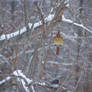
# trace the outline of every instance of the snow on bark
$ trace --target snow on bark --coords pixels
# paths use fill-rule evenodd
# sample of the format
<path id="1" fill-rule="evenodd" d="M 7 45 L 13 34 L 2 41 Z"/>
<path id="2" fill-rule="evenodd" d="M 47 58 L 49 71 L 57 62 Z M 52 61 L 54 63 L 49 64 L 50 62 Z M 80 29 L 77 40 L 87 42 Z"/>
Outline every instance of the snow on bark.
<path id="1" fill-rule="evenodd" d="M 10 80 L 12 78 L 10 77 L 6 77 L 6 78 L 0 81 L 0 85 L 1 85 L 6 82 Z"/>
<path id="2" fill-rule="evenodd" d="M 24 26 L 22 29 L 18 30 L 15 32 L 8 34 L 2 34 L 0 37 L 0 41 L 4 40 L 8 40 L 19 35 L 21 35 L 27 31 L 26 27 Z M 74 25 L 82 28 L 86 30 L 91 33 L 92 33 L 92 31 L 86 27 L 82 24 L 75 23 L 75 22 L 70 19 L 65 18 L 64 14 L 63 16 L 62 14 L 62 21 L 68 23 L 74 24 Z M 44 19 L 46 24 L 46 22 L 48 22 L 52 21 L 55 15 L 56 14 L 50 14 Z M 33 29 L 34 29 L 42 25 L 42 23 L 43 22 L 39 21 L 35 23 L 34 24 Z M 33 28 L 32 27 L 32 23 L 28 23 L 29 29 Z M 69 0 L 65 1 L 67 2 Z M 68 4 L 69 4 L 69 3 L 68 2 Z M 66 5 L 67 5 L 67 4 L 66 3 Z M 51 8 L 51 10 L 52 10 L 52 9 Z"/>
<path id="3" fill-rule="evenodd" d="M 21 28 L 23 29 L 18 30 L 15 32 L 8 34 L 2 34 L 0 37 L 0 41 L 4 40 L 8 40 L 12 38 L 22 34 L 26 32 L 27 31 L 26 27 Z M 48 22 L 52 20 L 54 16 L 55 15 L 51 14 L 49 15 L 45 18 L 45 22 Z M 33 27 L 34 28 L 36 28 L 42 25 L 42 22 L 40 21 L 36 23 L 35 23 Z M 32 25 L 32 23 L 28 23 L 29 28 L 31 29 Z"/>
<path id="4" fill-rule="evenodd" d="M 28 83 L 28 85 L 34 81 L 30 79 L 25 76 L 22 72 L 22 70 L 15 70 L 12 74 L 16 77 L 18 81 L 22 83 L 23 87 L 24 88 L 26 92 L 30 92 L 30 91 L 27 85 Z M 9 76 L 4 79 L 0 81 L 0 85 L 1 85 L 6 82 L 10 80 L 11 79 L 13 78 L 10 76 Z"/>
<path id="5" fill-rule="evenodd" d="M 36 92 L 34 88 L 34 86 L 31 86 L 33 92 Z"/>
<path id="6" fill-rule="evenodd" d="M 82 28 L 86 30 L 91 33 L 92 33 L 92 31 L 90 30 L 82 24 L 75 23 L 75 22 L 70 19 L 65 18 L 64 14 L 63 16 L 62 14 L 62 21 L 68 23 L 74 24 L 74 25 Z"/>
<path id="7" fill-rule="evenodd" d="M 21 70 L 17 70 L 12 73 L 17 77 L 21 77 L 29 84 L 33 81 L 31 80 L 24 75 Z"/>

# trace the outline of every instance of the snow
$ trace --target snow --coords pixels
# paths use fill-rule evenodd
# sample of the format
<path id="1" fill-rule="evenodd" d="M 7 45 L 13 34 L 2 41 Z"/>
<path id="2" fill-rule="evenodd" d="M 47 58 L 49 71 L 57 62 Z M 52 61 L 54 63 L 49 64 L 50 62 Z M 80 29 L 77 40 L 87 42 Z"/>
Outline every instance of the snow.
<path id="1" fill-rule="evenodd" d="M 35 82 L 35 84 L 38 84 L 42 86 L 45 86 L 47 84 L 44 82 Z"/>
<path id="2" fill-rule="evenodd" d="M 69 19 L 66 19 L 64 15 L 62 15 L 62 21 L 65 22 L 69 23 L 73 23 L 73 21 Z"/>
<path id="3" fill-rule="evenodd" d="M 88 28 L 83 25 L 82 24 L 82 28 L 83 28 L 89 32 L 92 33 L 92 31 L 88 29 Z"/>
<path id="4" fill-rule="evenodd" d="M 69 0 L 65 0 L 64 4 L 65 2 L 65 4 L 68 3 L 69 5 Z"/>
<path id="5" fill-rule="evenodd" d="M 36 28 L 42 25 L 42 22 L 40 21 L 36 23 L 35 23 L 33 28 Z"/>
<path id="6" fill-rule="evenodd" d="M 59 65 L 61 63 L 59 63 L 55 61 L 48 61 L 48 63 L 53 64 Z"/>
<path id="7" fill-rule="evenodd" d="M 60 86 L 58 84 L 57 84 L 50 85 L 54 88 L 58 88 Z"/>
<path id="8" fill-rule="evenodd" d="M 41 82 L 37 83 L 43 86 L 47 85 L 46 84 L 45 82 Z"/>
<path id="9" fill-rule="evenodd" d="M 54 9 L 52 7 L 50 13 L 52 13 Z"/>
<path id="10" fill-rule="evenodd" d="M 65 87 L 61 87 L 65 90 L 67 89 Z"/>
<path id="11" fill-rule="evenodd" d="M 73 63 L 59 63 L 55 61 L 48 61 L 48 63 L 53 64 L 61 65 L 59 64 L 61 64 L 65 66 L 73 65 Z"/>
<path id="12" fill-rule="evenodd" d="M 27 88 L 29 87 L 26 87 L 26 84 L 24 80 L 22 79 L 21 78 L 21 82 L 26 92 L 30 92 L 31 91 Z"/>
<path id="13" fill-rule="evenodd" d="M 6 34 L 1 35 L 0 40 L 6 40 L 4 39 L 9 40 L 11 38 L 15 37 L 24 33 L 25 31 L 26 33 L 26 27 L 23 27 L 22 29 L 12 33 L 8 34 L 4 35 Z"/>
<path id="14" fill-rule="evenodd" d="M 21 70 L 17 70 L 13 72 L 14 75 L 18 77 L 23 77 L 21 78 L 25 79 L 28 84 L 32 83 L 33 81 L 28 78 L 23 74 Z"/>
<path id="15" fill-rule="evenodd" d="M 30 65 L 32 61 L 33 57 L 33 55 L 32 55 L 29 60 L 28 66 L 26 70 L 27 74 L 28 73 L 30 69 Z"/>
<path id="16" fill-rule="evenodd" d="M 21 28 L 23 29 L 18 30 L 15 32 L 8 34 L 2 34 L 0 37 L 0 41 L 5 40 L 9 40 L 9 39 L 17 36 L 22 34 L 27 31 L 26 28 L 26 27 Z M 53 19 L 54 15 L 52 14 L 48 15 L 45 19 L 45 22 L 51 21 Z M 34 28 L 36 28 L 42 25 L 42 22 L 40 21 L 36 23 L 35 23 L 33 27 Z M 32 25 L 32 23 L 28 23 L 29 28 L 31 29 Z"/>
<path id="17" fill-rule="evenodd" d="M 34 51 L 34 49 L 30 50 L 29 50 L 25 52 L 26 54 L 29 53 L 33 53 Z"/>
<path id="18" fill-rule="evenodd" d="M 0 41 L 5 40 L 9 40 L 9 39 L 17 36 L 22 34 L 27 31 L 26 27 L 24 26 L 22 29 L 18 30 L 15 32 L 8 34 L 2 34 L 0 37 Z M 62 14 L 62 21 L 68 23 L 74 24 L 74 25 L 82 28 L 86 30 L 91 33 L 92 33 L 92 31 L 90 30 L 82 24 L 75 23 L 75 22 L 70 19 L 65 18 L 64 14 L 63 16 Z M 45 18 L 45 22 L 51 22 L 49 21 L 53 20 L 55 14 L 50 14 Z M 33 29 L 38 27 L 42 25 L 42 22 L 40 21 L 36 22 L 38 23 L 34 23 Z M 32 25 L 32 23 L 28 23 L 29 28 L 31 29 Z M 69 2 L 69 0 L 66 0 L 65 3 L 67 3 L 68 7 L 69 5 L 70 4 L 66 2 Z M 53 10 L 52 8 L 51 11 Z"/>
<path id="19" fill-rule="evenodd" d="M 36 92 L 33 86 L 31 86 L 33 92 Z"/>
<path id="20" fill-rule="evenodd" d="M 13 75 L 17 77 L 19 78 L 17 78 L 19 82 L 21 82 L 25 90 L 25 92 L 30 92 L 30 91 L 27 86 L 26 83 L 29 84 L 33 82 L 33 81 L 26 77 L 22 72 L 22 70 L 17 70 L 13 72 Z M 11 78 L 11 76 L 9 76 L 7 77 L 1 81 L 0 80 L 0 85 L 1 85 L 6 82 L 10 80 Z M 34 90 L 34 92 L 35 92 L 35 91 Z"/>
<path id="21" fill-rule="evenodd" d="M 0 80 L 0 85 L 1 85 L 6 82 L 10 80 L 12 78 L 10 77 L 6 77 L 6 78 L 1 81 Z"/>
<path id="22" fill-rule="evenodd" d="M 73 63 L 62 63 L 62 65 L 68 66 L 73 65 Z"/>
<path id="23" fill-rule="evenodd" d="M 27 82 L 27 84 L 29 84 L 32 83 L 33 81 L 26 77 L 26 76 L 22 73 L 22 70 L 17 70 L 13 72 L 13 73 L 16 77 L 21 77 L 21 78 L 18 78 L 18 81 L 21 82 L 26 92 L 30 92 L 30 90 L 28 89 L 28 87 L 26 86 L 26 82 Z M 25 81 L 27 81 L 25 82 Z"/>
<path id="24" fill-rule="evenodd" d="M 46 23 L 47 22 L 51 21 L 54 17 L 54 14 L 50 14 L 49 16 L 45 18 Z"/>
<path id="25" fill-rule="evenodd" d="M 69 0 L 67 0 L 63 3 L 66 4 L 67 9 L 70 5 L 69 4 Z"/>
<path id="26" fill-rule="evenodd" d="M 64 14 L 63 16 L 62 14 L 62 21 L 68 23 L 74 24 L 74 25 L 82 28 L 86 30 L 91 33 L 92 33 L 92 31 L 90 30 L 82 24 L 75 23 L 75 22 L 70 19 L 65 18 Z"/>
<path id="27" fill-rule="evenodd" d="M 32 23 L 28 23 L 29 28 L 31 29 L 32 25 Z"/>

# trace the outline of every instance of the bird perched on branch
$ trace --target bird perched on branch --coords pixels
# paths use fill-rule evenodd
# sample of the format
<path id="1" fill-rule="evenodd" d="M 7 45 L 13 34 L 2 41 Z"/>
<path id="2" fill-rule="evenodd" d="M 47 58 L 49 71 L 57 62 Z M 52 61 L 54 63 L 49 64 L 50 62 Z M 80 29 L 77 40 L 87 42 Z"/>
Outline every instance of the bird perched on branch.
<path id="1" fill-rule="evenodd" d="M 48 83 L 47 83 L 49 87 L 54 88 L 58 88 L 59 86 L 59 80 L 57 79 L 55 79 L 53 80 Z"/>
<path id="2" fill-rule="evenodd" d="M 63 44 L 63 38 L 60 34 L 60 31 L 58 31 L 58 32 L 54 38 L 54 45 L 56 45 L 57 46 L 56 51 L 56 55 L 60 54 L 59 53 L 59 46 L 62 46 Z"/>

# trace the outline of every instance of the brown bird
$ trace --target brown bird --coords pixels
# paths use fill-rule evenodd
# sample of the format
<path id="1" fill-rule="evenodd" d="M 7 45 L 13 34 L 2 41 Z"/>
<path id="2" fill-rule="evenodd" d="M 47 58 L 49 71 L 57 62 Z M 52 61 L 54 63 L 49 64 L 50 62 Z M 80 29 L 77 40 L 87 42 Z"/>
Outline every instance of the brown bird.
<path id="1" fill-rule="evenodd" d="M 59 30 L 58 32 L 54 38 L 54 45 L 56 45 L 57 46 L 56 51 L 56 55 L 59 55 L 59 46 L 62 46 L 63 42 L 63 37 L 61 37 L 60 32 Z"/>

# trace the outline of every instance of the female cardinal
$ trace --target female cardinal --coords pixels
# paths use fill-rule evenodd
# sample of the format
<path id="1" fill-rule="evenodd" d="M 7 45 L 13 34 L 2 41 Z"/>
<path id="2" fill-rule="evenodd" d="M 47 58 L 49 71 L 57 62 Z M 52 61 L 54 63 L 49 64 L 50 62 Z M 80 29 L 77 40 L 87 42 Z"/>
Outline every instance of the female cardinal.
<path id="1" fill-rule="evenodd" d="M 61 37 L 60 32 L 59 30 L 58 32 L 54 38 L 54 45 L 56 45 L 57 46 L 56 51 L 56 55 L 60 54 L 59 53 L 59 46 L 63 44 L 63 37 Z"/>

